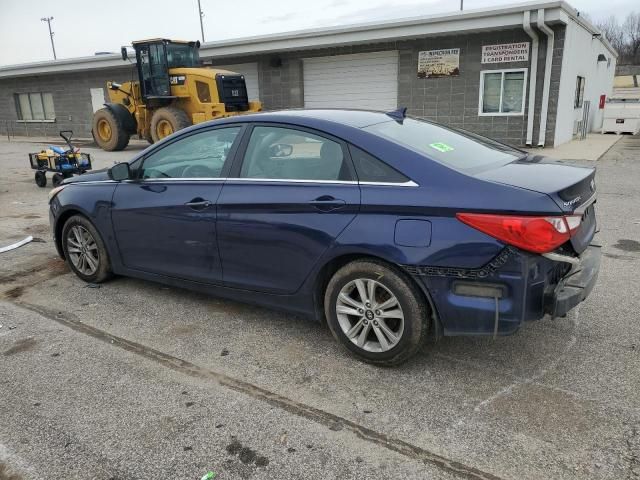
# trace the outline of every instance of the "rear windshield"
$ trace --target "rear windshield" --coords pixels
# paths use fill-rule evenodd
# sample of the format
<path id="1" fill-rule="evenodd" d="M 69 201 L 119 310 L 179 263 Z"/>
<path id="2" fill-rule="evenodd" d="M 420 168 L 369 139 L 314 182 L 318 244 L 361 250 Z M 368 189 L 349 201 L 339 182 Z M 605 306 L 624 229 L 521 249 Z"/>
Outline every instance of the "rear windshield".
<path id="1" fill-rule="evenodd" d="M 453 168 L 470 173 L 509 163 L 525 156 L 525 152 L 482 136 L 421 120 L 407 118 L 401 123 L 393 120 L 368 126 L 363 129 L 425 155 L 430 158 Z"/>

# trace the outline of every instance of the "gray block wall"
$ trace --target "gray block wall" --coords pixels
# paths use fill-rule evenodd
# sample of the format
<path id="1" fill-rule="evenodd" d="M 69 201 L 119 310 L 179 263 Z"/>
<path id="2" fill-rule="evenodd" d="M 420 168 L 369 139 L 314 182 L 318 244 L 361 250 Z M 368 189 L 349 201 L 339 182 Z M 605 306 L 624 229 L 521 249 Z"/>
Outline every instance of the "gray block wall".
<path id="1" fill-rule="evenodd" d="M 90 91 L 91 88 L 103 88 L 106 96 L 106 81 L 122 82 L 131 80 L 131 68 L 125 67 L 74 73 L 61 73 L 4 79 L 0 79 L 0 135 L 6 135 L 7 128 L 16 135 L 37 136 L 56 136 L 60 130 L 72 129 L 75 137 L 91 137 L 91 125 L 93 114 Z M 55 122 L 19 122 L 13 94 L 31 92 L 52 93 L 56 118 Z"/>
<path id="2" fill-rule="evenodd" d="M 525 145 L 528 109 L 528 86 L 533 58 L 530 48 L 530 62 L 510 62 L 495 64 L 481 64 L 481 48 L 485 45 L 532 41 L 522 29 L 468 35 L 428 39 L 399 43 L 399 88 L 398 105 L 408 107 L 411 114 L 494 138 L 515 145 Z M 481 70 L 499 70 L 512 68 L 528 68 L 527 85 L 524 114 L 516 116 L 478 116 L 480 77 Z M 417 78 L 416 71 L 419 51 L 460 47 L 460 76 L 427 79 Z M 564 36 L 564 27 L 557 28 L 551 77 L 547 129 L 547 145 L 552 144 L 554 136 Z M 536 91 L 536 107 L 534 113 L 534 142 L 538 137 L 539 117 L 541 108 L 546 49 L 546 36 L 540 34 Z"/>
<path id="3" fill-rule="evenodd" d="M 480 70 L 519 68 L 531 68 L 532 59 L 528 62 L 481 64 L 481 45 L 522 42 L 531 40 L 521 28 L 490 32 L 427 38 L 408 41 L 377 43 L 219 59 L 207 59 L 219 64 L 257 62 L 261 98 L 265 110 L 304 107 L 303 58 L 390 50 L 399 50 L 398 87 L 398 105 L 408 107 L 409 114 L 468 130 L 516 145 L 525 145 L 528 97 L 525 102 L 525 113 L 520 116 L 478 116 Z M 128 81 L 132 75 L 128 67 L 87 72 L 46 75 L 11 79 L 0 79 L 0 135 L 4 134 L 7 120 L 18 134 L 24 134 L 28 128 L 31 135 L 56 134 L 59 129 L 72 128 L 77 136 L 90 137 L 92 112 L 89 88 L 104 87 L 107 80 Z M 45 124 L 19 124 L 12 94 L 33 91 L 52 92 L 57 122 Z M 460 76 L 424 79 L 417 76 L 418 51 L 460 47 Z M 546 145 L 553 144 L 564 42 L 565 26 L 556 26 L 547 126 Z M 536 105 L 534 113 L 534 144 L 537 144 L 546 53 L 546 36 L 539 31 L 540 42 L 538 62 Z"/>
<path id="4" fill-rule="evenodd" d="M 300 108 L 304 107 L 303 58 L 393 50 L 399 50 L 398 91 L 398 106 L 407 106 L 409 114 L 468 130 L 516 145 L 525 145 L 528 108 L 528 82 L 524 114 L 520 116 L 478 116 L 480 70 L 519 68 L 531 69 L 532 55 L 530 47 L 530 61 L 493 64 L 481 64 L 481 53 L 482 45 L 523 42 L 531 40 L 521 28 L 494 32 L 429 38 L 411 41 L 378 43 L 311 50 L 302 52 L 291 52 L 259 57 L 245 57 L 232 62 L 258 61 L 261 99 L 265 110 L 275 110 L 283 108 Z M 424 79 L 417 76 L 418 53 L 422 50 L 433 50 L 447 48 L 460 48 L 460 76 Z M 546 145 L 553 144 L 564 41 L 565 26 L 554 27 L 555 36 L 546 135 Z M 536 107 L 534 113 L 534 141 L 537 145 L 546 53 L 546 36 L 538 31 L 540 40 L 536 89 Z"/>

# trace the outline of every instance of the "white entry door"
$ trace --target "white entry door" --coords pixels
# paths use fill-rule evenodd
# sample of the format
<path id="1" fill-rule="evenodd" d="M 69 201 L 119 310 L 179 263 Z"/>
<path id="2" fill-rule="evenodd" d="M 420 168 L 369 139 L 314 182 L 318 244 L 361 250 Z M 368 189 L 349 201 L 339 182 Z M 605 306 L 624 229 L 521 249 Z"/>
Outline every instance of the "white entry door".
<path id="1" fill-rule="evenodd" d="M 398 51 L 382 51 L 370 53 L 308 58 L 304 59 L 304 102 L 306 108 L 349 108 L 387 110 L 393 110 L 397 108 L 398 85 Z"/>
<path id="2" fill-rule="evenodd" d="M 105 99 L 104 88 L 91 88 L 90 91 L 92 107 L 94 113 L 104 107 Z"/>

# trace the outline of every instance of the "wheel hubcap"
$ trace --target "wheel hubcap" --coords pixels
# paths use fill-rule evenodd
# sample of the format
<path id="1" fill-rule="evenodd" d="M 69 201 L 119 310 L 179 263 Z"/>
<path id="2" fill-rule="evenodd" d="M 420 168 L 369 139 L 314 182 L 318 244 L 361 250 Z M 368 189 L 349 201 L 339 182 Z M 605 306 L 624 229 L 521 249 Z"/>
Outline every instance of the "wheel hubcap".
<path id="1" fill-rule="evenodd" d="M 111 138 L 112 132 L 111 127 L 108 121 L 104 119 L 100 119 L 98 123 L 98 129 L 97 127 L 98 134 L 103 141 L 107 141 Z"/>
<path id="2" fill-rule="evenodd" d="M 354 280 L 345 285 L 341 290 L 336 301 L 336 311 L 339 324 L 343 332 L 351 342 L 366 351 L 373 352 L 385 352 L 395 347 L 402 337 L 404 326 L 404 315 L 397 297 L 386 287 L 375 280 L 362 278 Z"/>
<path id="3" fill-rule="evenodd" d="M 97 271 L 99 264 L 99 256 L 97 243 L 88 230 L 81 226 L 75 225 L 70 230 L 67 236 L 67 251 L 74 267 L 83 274 L 88 276 L 93 274 Z"/>
<path id="4" fill-rule="evenodd" d="M 157 135 L 160 139 L 165 137 L 173 133 L 173 129 L 170 123 L 166 120 L 160 120 L 157 125 L 156 130 Z"/>

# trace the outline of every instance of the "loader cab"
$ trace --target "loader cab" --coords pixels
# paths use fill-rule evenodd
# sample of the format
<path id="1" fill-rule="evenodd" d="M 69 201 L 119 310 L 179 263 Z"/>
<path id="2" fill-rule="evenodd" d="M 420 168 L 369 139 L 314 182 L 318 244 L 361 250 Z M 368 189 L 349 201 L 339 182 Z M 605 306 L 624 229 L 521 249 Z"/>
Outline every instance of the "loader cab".
<path id="1" fill-rule="evenodd" d="M 200 67 L 199 52 L 200 42 L 182 42 L 163 39 L 152 39 L 132 43 L 136 54 L 136 60 L 141 92 L 144 101 L 149 104 L 157 103 L 161 105 L 176 98 L 171 95 L 171 81 L 179 82 L 181 78 L 170 79 L 169 69 L 179 67 Z"/>

